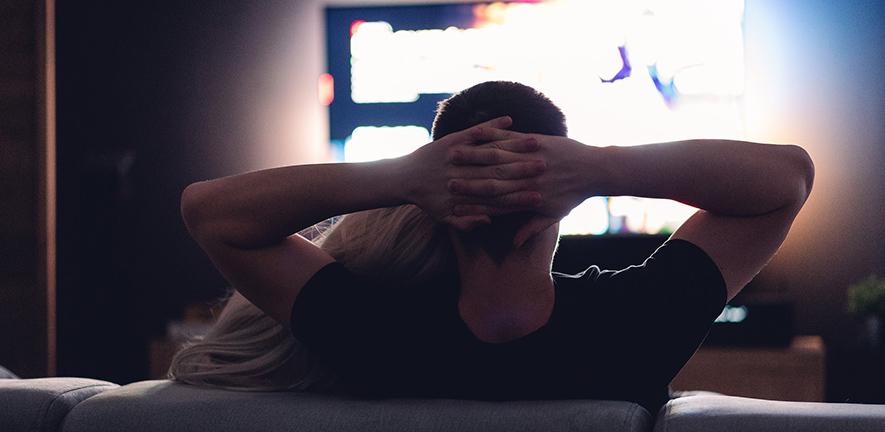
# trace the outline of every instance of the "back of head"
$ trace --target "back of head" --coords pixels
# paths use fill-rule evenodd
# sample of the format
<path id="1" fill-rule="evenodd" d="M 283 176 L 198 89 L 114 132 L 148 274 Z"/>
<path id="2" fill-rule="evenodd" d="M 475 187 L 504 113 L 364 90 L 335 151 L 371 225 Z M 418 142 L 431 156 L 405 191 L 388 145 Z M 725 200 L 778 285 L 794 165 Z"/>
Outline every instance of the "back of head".
<path id="1" fill-rule="evenodd" d="M 447 135 L 502 116 L 511 116 L 512 124 L 509 130 L 525 133 L 560 136 L 567 136 L 567 129 L 564 114 L 549 98 L 531 87 L 516 82 L 500 81 L 490 81 L 475 85 L 456 94 L 440 103 L 433 126 L 433 139 L 437 140 Z M 518 230 L 532 215 L 527 213 L 515 213 L 509 215 L 492 217 L 493 223 L 476 229 L 462 239 L 482 249 L 492 258 L 500 263 L 511 251 L 512 239 Z"/>
<path id="2" fill-rule="evenodd" d="M 332 227 L 318 243 L 324 250 L 353 271 L 381 279 L 390 279 L 405 283 L 415 283 L 451 274 L 455 261 L 446 229 L 413 204 L 386 209 L 375 209 L 347 215 Z M 567 132 L 564 115 L 545 95 L 530 87 L 519 83 L 503 81 L 490 81 L 475 85 L 456 94 L 440 103 L 433 125 L 433 139 L 437 140 L 447 135 L 501 116 L 510 116 L 513 121 L 509 129 L 517 132 L 564 136 Z M 512 218 L 498 216 L 493 226 L 475 230 L 474 237 L 488 247 L 494 256 L 502 256 L 510 249 L 512 237 L 525 215 L 516 215 Z"/>
<path id="3" fill-rule="evenodd" d="M 510 116 L 513 121 L 509 129 L 518 132 L 560 136 L 567 136 L 567 129 L 564 116 L 560 109 L 544 95 L 531 87 L 516 82 L 500 81 L 490 81 L 475 85 L 456 94 L 440 103 L 433 125 L 432 137 L 436 140 L 453 133 L 501 116 Z"/>
<path id="4" fill-rule="evenodd" d="M 169 370 L 169 376 L 179 381 L 199 385 L 250 390 L 317 389 L 328 385 L 335 379 L 285 327 L 276 322 L 237 294 L 228 304 L 211 331 L 203 338 L 189 344 L 176 355 Z M 374 209 L 346 215 L 312 241 L 352 271 L 382 279 L 391 279 L 402 283 L 419 285 L 426 280 L 437 280 L 457 274 L 451 244 L 445 228 L 415 205 L 404 205 L 390 208 Z M 530 87 L 511 82 L 486 82 L 461 91 L 440 104 L 434 124 L 433 135 L 436 139 L 494 118 L 509 115 L 513 120 L 511 131 L 566 136 L 566 128 L 563 114 L 550 100 Z"/>

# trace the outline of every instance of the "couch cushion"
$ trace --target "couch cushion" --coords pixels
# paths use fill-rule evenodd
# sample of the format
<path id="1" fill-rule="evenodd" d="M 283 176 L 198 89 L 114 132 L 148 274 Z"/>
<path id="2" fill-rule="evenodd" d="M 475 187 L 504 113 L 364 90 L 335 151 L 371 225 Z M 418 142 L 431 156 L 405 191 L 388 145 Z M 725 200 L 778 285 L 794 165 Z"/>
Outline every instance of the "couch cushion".
<path id="1" fill-rule="evenodd" d="M 885 405 L 874 405 L 775 401 L 718 395 L 699 395 L 679 398 L 672 400 L 660 411 L 655 427 L 655 432 L 742 432 L 746 431 L 759 432 L 846 432 L 885 432 Z"/>
<path id="2" fill-rule="evenodd" d="M 0 379 L 13 378 L 18 378 L 15 374 L 10 371 L 2 366 L 0 366 Z"/>
<path id="3" fill-rule="evenodd" d="M 47 432 L 60 430 L 61 423 L 72 408 L 82 401 L 98 393 L 119 386 L 108 382 L 82 378 L 42 378 L 38 379 L 0 379 L 0 432 Z"/>
<path id="4" fill-rule="evenodd" d="M 510 431 L 651 431 L 651 417 L 641 406 L 628 402 L 576 400 L 560 401 L 493 402 L 435 399 L 406 399 L 364 400 L 303 393 L 263 393 L 231 391 L 201 388 L 165 381 L 146 381 L 128 385 L 99 395 L 77 406 L 65 422 L 64 432 L 144 431 L 337 431 Z"/>

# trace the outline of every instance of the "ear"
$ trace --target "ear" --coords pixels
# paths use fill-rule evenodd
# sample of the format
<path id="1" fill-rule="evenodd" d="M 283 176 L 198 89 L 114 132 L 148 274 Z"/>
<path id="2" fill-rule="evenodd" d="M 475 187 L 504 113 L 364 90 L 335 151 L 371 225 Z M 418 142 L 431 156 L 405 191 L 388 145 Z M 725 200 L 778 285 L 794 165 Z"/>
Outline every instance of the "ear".
<path id="1" fill-rule="evenodd" d="M 514 237 L 513 246 L 518 249 L 527 241 L 532 237 L 544 231 L 559 221 L 557 220 L 559 219 L 542 216 L 535 216 L 519 229 Z"/>

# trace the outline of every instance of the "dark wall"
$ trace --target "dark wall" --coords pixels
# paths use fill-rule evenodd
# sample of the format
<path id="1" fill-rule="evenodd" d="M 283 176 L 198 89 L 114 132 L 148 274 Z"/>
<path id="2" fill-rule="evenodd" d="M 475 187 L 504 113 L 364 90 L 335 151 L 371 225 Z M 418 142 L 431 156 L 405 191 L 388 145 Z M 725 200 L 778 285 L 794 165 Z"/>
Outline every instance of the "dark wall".
<path id="1" fill-rule="evenodd" d="M 885 3 L 873 0 L 854 0 L 835 2 L 820 0 L 793 0 L 783 1 L 747 0 L 745 24 L 748 77 L 748 123 L 757 125 L 758 135 L 770 140 L 799 144 L 809 151 L 816 164 L 815 186 L 812 195 L 796 222 L 782 249 L 766 271 L 775 281 L 788 289 L 796 306 L 796 327 L 802 333 L 823 335 L 828 346 L 837 348 L 857 343 L 860 324 L 846 313 L 846 292 L 849 285 L 871 273 L 885 274 L 885 121 L 885 86 L 881 72 L 885 67 L 882 49 L 885 36 Z"/>
<path id="2" fill-rule="evenodd" d="M 40 224 L 38 183 L 40 176 L 39 109 L 41 96 L 38 69 L 40 67 L 38 5 L 31 1 L 0 1 L 0 363 L 25 378 L 47 374 L 47 298 L 44 286 L 40 285 L 38 270 L 39 262 L 38 245 Z"/>
<path id="3" fill-rule="evenodd" d="M 748 96 L 748 124 L 756 124 L 759 137 L 803 145 L 811 154 L 816 164 L 815 188 L 780 252 L 765 271 L 771 281 L 788 289 L 795 306 L 795 327 L 800 333 L 822 335 L 827 348 L 827 399 L 833 401 L 883 402 L 882 382 L 872 365 L 877 357 L 864 347 L 861 320 L 846 313 L 846 293 L 850 284 L 872 273 L 885 274 L 885 127 L 885 82 L 881 81 L 885 63 L 882 50 L 885 39 L 885 3 L 877 0 L 850 0 L 835 2 L 823 0 L 747 0 L 745 17 Z"/>
<path id="4" fill-rule="evenodd" d="M 166 320 L 178 314 L 185 303 L 208 301 L 223 294 L 226 285 L 188 236 L 179 216 L 178 199 L 181 190 L 191 182 L 247 170 L 249 147 L 243 102 L 248 96 L 248 72 L 265 54 L 263 40 L 268 35 L 253 23 L 273 16 L 285 2 L 267 3 L 257 8 L 252 2 L 164 1 L 156 2 L 60 2 L 57 8 L 58 82 L 58 300 L 59 374 L 102 378 L 122 383 L 147 377 L 146 351 L 149 337 L 163 334 Z"/>

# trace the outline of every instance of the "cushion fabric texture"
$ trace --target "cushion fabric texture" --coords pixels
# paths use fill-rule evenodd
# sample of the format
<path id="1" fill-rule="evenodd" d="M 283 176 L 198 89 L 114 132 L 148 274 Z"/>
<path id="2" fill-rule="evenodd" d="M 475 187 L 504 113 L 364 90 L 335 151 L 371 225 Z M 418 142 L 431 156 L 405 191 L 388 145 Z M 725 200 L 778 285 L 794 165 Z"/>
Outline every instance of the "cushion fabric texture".
<path id="1" fill-rule="evenodd" d="M 109 382 L 83 378 L 41 378 L 37 379 L 0 379 L 0 432 L 51 432 L 58 431 L 64 419 L 74 406 L 84 400 L 104 391 L 118 386 Z"/>
<path id="2" fill-rule="evenodd" d="M 9 378 L 18 378 L 15 374 L 10 371 L 2 366 L 0 366 L 0 379 Z"/>
<path id="3" fill-rule="evenodd" d="M 880 432 L 885 431 L 885 405 L 844 404 L 838 403 L 794 402 L 776 401 L 719 395 L 701 394 L 673 399 L 659 411 L 654 432 L 704 432 L 708 431 L 729 432 Z"/>
<path id="4" fill-rule="evenodd" d="M 128 385 L 99 395 L 80 404 L 70 414 L 64 424 L 64 432 L 141 431 L 337 431 L 345 432 L 402 431 L 474 431 L 479 432 L 510 431 L 601 431 L 651 431 L 652 419 L 647 411 L 637 404 L 627 402 L 580 400 L 499 402 L 440 399 L 355 399 L 337 396 L 289 392 L 246 392 L 201 388 L 168 381 L 146 381 Z"/>

